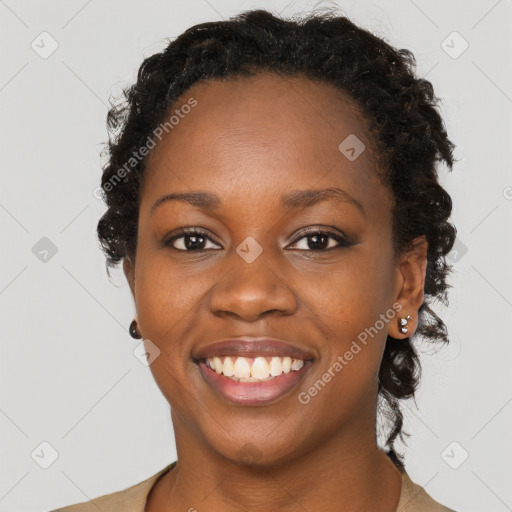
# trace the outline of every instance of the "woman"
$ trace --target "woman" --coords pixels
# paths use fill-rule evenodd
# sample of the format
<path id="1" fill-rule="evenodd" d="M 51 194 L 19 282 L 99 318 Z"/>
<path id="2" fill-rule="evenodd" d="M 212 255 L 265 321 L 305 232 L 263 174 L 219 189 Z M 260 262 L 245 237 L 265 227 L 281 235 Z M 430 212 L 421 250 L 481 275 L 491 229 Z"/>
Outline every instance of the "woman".
<path id="1" fill-rule="evenodd" d="M 452 169 L 454 144 L 448 139 L 431 83 L 414 76 L 415 59 L 408 50 L 397 50 L 340 15 L 316 14 L 297 21 L 283 21 L 264 10 L 244 12 L 232 20 L 195 25 L 141 65 L 136 83 L 125 92 L 127 102 L 109 111 L 109 158 L 101 182 L 108 208 L 98 225 L 98 235 L 107 257 L 107 269 L 121 262 L 135 300 L 136 316 L 129 333 L 143 342 L 153 376 L 171 407 L 178 459 L 140 484 L 93 501 L 59 509 L 63 511 L 286 511 L 449 511 L 409 478 L 393 442 L 403 434 L 399 401 L 414 396 L 421 367 L 411 339 L 418 334 L 432 341 L 448 342 L 445 325 L 428 306 L 433 299 L 446 300 L 448 266 L 445 260 L 457 233 L 449 221 L 452 200 L 437 180 L 436 162 L 442 160 Z M 391 419 L 384 450 L 378 446 L 376 432 L 377 410 Z"/>

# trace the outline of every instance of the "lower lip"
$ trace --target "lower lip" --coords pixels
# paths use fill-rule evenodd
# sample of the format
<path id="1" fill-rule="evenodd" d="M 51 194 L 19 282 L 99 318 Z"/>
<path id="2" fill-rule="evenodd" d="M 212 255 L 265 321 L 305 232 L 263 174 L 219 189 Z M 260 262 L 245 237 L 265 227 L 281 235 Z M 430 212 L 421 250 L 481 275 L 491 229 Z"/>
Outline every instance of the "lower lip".
<path id="1" fill-rule="evenodd" d="M 291 391 L 304 377 L 313 364 L 312 361 L 305 361 L 303 366 L 300 370 L 292 371 L 279 375 L 268 381 L 256 382 L 241 382 L 235 381 L 213 370 L 202 360 L 198 364 L 203 379 L 216 391 L 223 397 L 231 402 L 247 405 L 263 405 L 274 401 L 282 397 Z"/>

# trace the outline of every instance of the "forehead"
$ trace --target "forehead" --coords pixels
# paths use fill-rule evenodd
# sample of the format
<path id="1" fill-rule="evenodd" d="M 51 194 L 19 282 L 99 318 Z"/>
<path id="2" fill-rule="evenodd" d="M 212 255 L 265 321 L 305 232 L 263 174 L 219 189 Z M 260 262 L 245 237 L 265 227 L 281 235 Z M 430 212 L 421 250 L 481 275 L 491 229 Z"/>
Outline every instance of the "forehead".
<path id="1" fill-rule="evenodd" d="M 363 197 L 369 193 L 386 195 L 377 176 L 376 162 L 364 119 L 355 103 L 334 86 L 314 81 L 304 77 L 283 77 L 268 72 L 251 77 L 198 82 L 186 91 L 174 104 L 168 116 L 175 115 L 173 126 L 152 151 L 147 160 L 144 194 L 156 200 L 163 193 L 210 189 L 229 201 L 240 190 L 250 190 L 254 200 L 267 199 L 279 191 L 316 187 L 335 186 L 348 189 L 352 195 Z M 197 103 L 193 108 L 181 109 L 191 98 Z"/>

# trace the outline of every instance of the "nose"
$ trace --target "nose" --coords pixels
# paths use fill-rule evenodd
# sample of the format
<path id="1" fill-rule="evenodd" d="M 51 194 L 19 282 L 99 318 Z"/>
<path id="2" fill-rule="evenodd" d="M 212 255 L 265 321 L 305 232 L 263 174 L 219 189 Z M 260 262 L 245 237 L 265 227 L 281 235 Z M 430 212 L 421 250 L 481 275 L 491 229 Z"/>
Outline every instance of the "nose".
<path id="1" fill-rule="evenodd" d="M 265 260 L 265 250 L 257 259 L 250 263 L 241 258 L 236 252 L 230 257 L 232 261 L 226 262 L 230 267 L 228 273 L 222 273 L 222 277 L 211 290 L 210 297 L 210 311 L 217 316 L 228 315 L 233 315 L 248 322 L 253 322 L 268 314 L 273 314 L 285 316 L 293 314 L 297 308 L 297 301 L 295 295 L 287 284 L 284 277 L 279 275 L 279 271 L 270 267 L 270 263 Z"/>

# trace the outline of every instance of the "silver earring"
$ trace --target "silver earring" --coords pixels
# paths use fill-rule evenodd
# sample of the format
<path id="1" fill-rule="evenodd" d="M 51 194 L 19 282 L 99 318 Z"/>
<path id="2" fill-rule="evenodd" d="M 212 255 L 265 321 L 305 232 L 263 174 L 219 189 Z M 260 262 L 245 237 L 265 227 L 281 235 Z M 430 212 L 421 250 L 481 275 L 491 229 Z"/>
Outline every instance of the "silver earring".
<path id="1" fill-rule="evenodd" d="M 408 327 L 407 325 L 410 320 L 412 320 L 412 316 L 408 315 L 404 318 L 404 317 L 398 319 L 398 323 L 400 332 L 404 334 L 408 332 Z"/>

